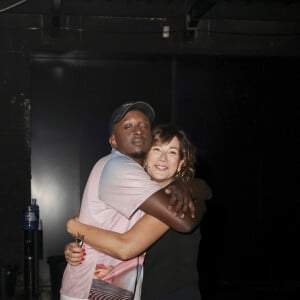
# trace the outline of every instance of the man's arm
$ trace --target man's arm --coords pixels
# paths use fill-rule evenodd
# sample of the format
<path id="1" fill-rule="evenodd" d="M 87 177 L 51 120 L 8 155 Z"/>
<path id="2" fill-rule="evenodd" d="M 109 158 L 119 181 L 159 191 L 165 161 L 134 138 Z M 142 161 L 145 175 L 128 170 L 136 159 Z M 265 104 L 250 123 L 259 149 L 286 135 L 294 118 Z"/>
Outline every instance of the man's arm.
<path id="1" fill-rule="evenodd" d="M 166 192 L 163 189 L 150 196 L 139 208 L 145 212 L 157 218 L 175 230 L 181 232 L 189 232 L 198 225 L 203 217 L 206 210 L 205 201 L 211 197 L 212 193 L 210 188 L 204 180 L 197 178 L 188 183 L 180 183 L 175 185 L 169 186 Z M 170 196 L 166 193 L 171 193 L 171 196 Z"/>
<path id="2" fill-rule="evenodd" d="M 193 217 L 197 211 L 200 215 L 206 212 L 206 207 L 205 201 L 206 201 L 212 198 L 212 191 L 209 185 L 202 178 L 196 178 L 188 183 L 181 183 L 181 185 L 171 185 L 165 189 L 166 193 L 171 194 L 170 207 L 175 206 L 174 208 L 177 212 L 180 208 L 176 207 L 179 203 L 178 203 L 177 199 L 180 198 L 180 193 L 190 194 L 193 201 L 186 202 L 188 207 L 184 209 L 190 209 Z M 196 200 L 199 204 L 199 202 L 204 202 L 196 207 L 195 204 Z M 205 209 L 203 212 L 203 205 Z M 178 194 L 179 191 L 179 196 Z"/>
<path id="3" fill-rule="evenodd" d="M 149 176 L 141 166 L 131 162 L 133 161 L 125 156 L 108 161 L 103 169 L 104 175 L 99 182 L 99 195 L 101 199 L 106 199 L 108 204 L 119 212 L 125 214 L 129 218 L 137 207 L 149 214 L 159 219 L 175 230 L 182 232 L 188 232 L 194 228 L 201 220 L 201 216 L 197 212 L 194 216 L 193 198 L 195 193 L 200 190 L 205 194 L 207 189 L 205 181 L 200 187 L 197 187 L 197 180 L 189 183 L 179 184 L 174 188 L 173 193 L 176 189 L 175 205 L 172 201 L 175 197 L 169 195 L 162 189 L 158 191 L 158 187 L 157 183 L 151 180 Z M 128 206 L 124 205 L 120 208 L 120 196 L 123 192 L 128 195 L 128 187 L 133 187 L 133 179 L 134 185 L 139 191 L 141 195 L 145 194 L 150 195 L 145 198 L 133 201 Z M 207 199 L 210 195 L 206 195 Z M 127 198 L 129 202 L 131 198 Z"/>
<path id="4" fill-rule="evenodd" d="M 196 179 L 188 183 L 184 183 L 175 186 L 169 187 L 167 193 L 173 193 L 172 199 L 162 190 L 158 192 L 158 195 L 153 195 L 146 200 L 153 203 L 143 203 L 145 210 L 154 211 L 158 210 L 158 215 L 165 219 L 169 218 L 169 223 L 173 222 L 175 227 L 181 231 L 182 226 L 188 231 L 200 222 L 206 211 L 205 201 L 212 196 L 211 190 L 207 183 L 201 179 Z M 79 223 L 75 227 L 71 228 L 67 226 L 69 233 L 74 234 L 80 233 L 85 235 L 86 242 L 92 246 L 113 256 L 124 259 L 127 259 L 134 255 L 138 254 L 135 252 L 144 251 L 142 247 L 147 247 L 155 240 L 167 230 L 168 226 L 158 220 L 150 216 L 145 215 L 141 220 L 137 222 L 129 232 L 122 234 L 110 233 L 100 229 L 96 228 Z M 81 263 L 84 258 L 83 253 L 84 249 L 79 247 L 76 243 L 70 243 L 66 245 L 64 253 L 68 263 L 75 266 Z M 194 212 L 196 212 L 196 218 L 192 218 L 189 213 L 182 218 L 180 207 L 184 207 L 189 210 L 189 205 L 193 207 Z M 144 222 L 146 218 L 150 223 L 152 218 L 152 222 L 157 222 L 156 225 Z M 178 216 L 174 216 L 174 212 L 179 209 Z M 170 204 L 174 209 L 169 210 Z M 156 201 L 165 201 L 163 205 L 159 205 L 163 202 Z M 143 227 L 145 232 L 139 228 Z M 138 235 L 136 230 L 140 230 Z M 182 206 L 178 205 L 182 202 Z"/>

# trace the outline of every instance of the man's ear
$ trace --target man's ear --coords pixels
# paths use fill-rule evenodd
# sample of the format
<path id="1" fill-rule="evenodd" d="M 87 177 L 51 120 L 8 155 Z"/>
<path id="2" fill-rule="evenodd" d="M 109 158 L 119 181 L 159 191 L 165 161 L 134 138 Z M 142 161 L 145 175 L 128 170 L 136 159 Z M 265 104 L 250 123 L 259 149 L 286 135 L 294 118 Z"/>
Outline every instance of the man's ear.
<path id="1" fill-rule="evenodd" d="M 116 142 L 114 134 L 109 137 L 109 142 L 112 148 L 116 148 Z"/>

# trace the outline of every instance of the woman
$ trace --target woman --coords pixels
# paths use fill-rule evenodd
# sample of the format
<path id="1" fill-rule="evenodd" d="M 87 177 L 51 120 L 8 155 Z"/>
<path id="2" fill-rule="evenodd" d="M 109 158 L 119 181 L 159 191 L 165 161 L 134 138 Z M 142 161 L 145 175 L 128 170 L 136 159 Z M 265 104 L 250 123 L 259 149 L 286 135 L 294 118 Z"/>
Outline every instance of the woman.
<path id="1" fill-rule="evenodd" d="M 103 230 L 79 223 L 72 219 L 67 222 L 67 231 L 74 235 L 78 233 L 85 236 L 85 242 L 100 251 L 124 260 L 137 256 L 144 252 L 149 246 L 153 244 L 147 251 L 144 267 L 144 278 L 142 290 L 142 299 L 180 299 L 184 297 L 188 299 L 200 299 L 200 293 L 198 283 L 197 261 L 200 236 L 199 227 L 190 234 L 181 234 L 171 229 L 165 224 L 153 217 L 146 214 L 127 232 L 122 234 Z M 193 146 L 187 138 L 184 132 L 171 125 L 160 125 L 153 130 L 153 144 L 144 163 L 144 167 L 153 180 L 157 181 L 162 188 L 180 181 L 188 181 L 194 177 L 195 152 Z M 75 264 L 76 259 L 72 262 L 68 256 L 65 256 L 69 262 Z M 134 299 L 138 299 L 139 291 L 137 291 Z M 200 200 L 198 205 L 205 204 Z M 205 207 L 200 210 L 204 213 Z"/>

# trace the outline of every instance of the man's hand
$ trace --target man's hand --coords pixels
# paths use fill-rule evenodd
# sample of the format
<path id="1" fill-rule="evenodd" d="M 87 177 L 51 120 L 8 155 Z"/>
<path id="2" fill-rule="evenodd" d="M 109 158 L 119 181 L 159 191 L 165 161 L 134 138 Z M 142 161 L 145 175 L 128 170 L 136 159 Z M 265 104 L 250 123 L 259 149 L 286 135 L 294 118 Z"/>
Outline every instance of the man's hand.
<path id="1" fill-rule="evenodd" d="M 178 217 L 184 218 L 184 217 L 188 210 L 190 210 L 190 211 L 192 218 L 195 218 L 195 208 L 190 189 L 188 185 L 184 183 L 179 183 L 181 184 L 176 184 L 168 186 L 165 190 L 166 193 L 171 195 L 168 208 L 173 211 L 174 211 L 174 214 L 180 216 Z"/>
<path id="2" fill-rule="evenodd" d="M 68 263 L 73 266 L 76 266 L 82 263 L 83 259 L 84 261 L 85 250 L 83 247 L 79 247 L 77 243 L 75 242 L 71 242 L 73 243 L 70 243 L 65 246 L 65 250 L 64 252 L 65 258 Z"/>
<path id="3" fill-rule="evenodd" d="M 171 194 L 171 198 L 169 202 L 169 209 L 174 212 L 174 214 L 184 218 L 185 214 L 190 210 L 191 217 L 196 219 L 196 215 L 202 219 L 204 212 L 205 214 L 206 208 L 205 201 L 212 198 L 212 192 L 210 187 L 202 178 L 196 178 L 188 183 L 183 183 L 175 184 L 168 186 L 165 190 L 166 193 Z M 196 206 L 194 201 L 198 202 Z M 202 201 L 204 203 L 198 203 Z"/>
<path id="4" fill-rule="evenodd" d="M 140 209 L 146 213 L 152 215 L 166 224 L 173 229 L 179 232 L 189 232 L 195 228 L 200 222 L 205 211 L 205 201 L 211 197 L 211 190 L 205 181 L 199 178 L 196 178 L 186 183 L 179 183 L 171 185 L 156 192 L 148 198 L 140 205 Z M 171 199 L 170 193 L 172 195 Z"/>

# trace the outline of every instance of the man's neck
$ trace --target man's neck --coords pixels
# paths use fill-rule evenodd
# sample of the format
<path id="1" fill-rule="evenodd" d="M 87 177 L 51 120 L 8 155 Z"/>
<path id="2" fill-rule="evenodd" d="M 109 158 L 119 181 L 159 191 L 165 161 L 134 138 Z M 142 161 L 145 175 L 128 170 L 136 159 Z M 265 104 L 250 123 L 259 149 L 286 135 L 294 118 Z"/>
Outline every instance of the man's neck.
<path id="1" fill-rule="evenodd" d="M 143 165 L 144 159 L 140 158 L 133 158 L 133 160 L 135 160 L 138 164 Z"/>

